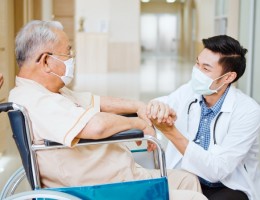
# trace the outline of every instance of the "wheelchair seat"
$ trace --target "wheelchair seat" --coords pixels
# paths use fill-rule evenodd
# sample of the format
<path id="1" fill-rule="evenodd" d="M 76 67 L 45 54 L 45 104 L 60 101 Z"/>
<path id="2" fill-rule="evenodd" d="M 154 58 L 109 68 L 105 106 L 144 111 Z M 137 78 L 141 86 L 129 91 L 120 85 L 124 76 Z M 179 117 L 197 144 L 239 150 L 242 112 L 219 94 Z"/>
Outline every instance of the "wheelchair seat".
<path id="1" fill-rule="evenodd" d="M 32 132 L 31 123 L 25 108 L 19 105 L 12 103 L 4 103 L 0 105 L 0 112 L 8 112 L 9 117 L 14 139 L 20 154 L 25 173 L 32 190 L 37 191 L 56 191 L 69 194 L 82 199 L 91 199 L 95 200 L 104 199 L 127 199 L 153 199 L 164 200 L 169 199 L 169 195 L 167 178 L 165 164 L 164 152 L 156 138 L 149 136 L 144 136 L 143 131 L 135 129 L 121 132 L 105 139 L 97 140 L 82 139 L 77 145 L 88 145 L 103 144 L 119 142 L 124 142 L 145 140 L 153 142 L 157 145 L 159 165 L 161 174 L 161 178 L 115 183 L 111 183 L 89 186 L 81 186 L 57 188 L 41 188 L 39 172 L 36 157 L 36 151 L 44 149 L 63 148 L 68 148 L 65 146 L 58 143 L 46 140 L 43 145 L 34 145 L 32 141 Z"/>

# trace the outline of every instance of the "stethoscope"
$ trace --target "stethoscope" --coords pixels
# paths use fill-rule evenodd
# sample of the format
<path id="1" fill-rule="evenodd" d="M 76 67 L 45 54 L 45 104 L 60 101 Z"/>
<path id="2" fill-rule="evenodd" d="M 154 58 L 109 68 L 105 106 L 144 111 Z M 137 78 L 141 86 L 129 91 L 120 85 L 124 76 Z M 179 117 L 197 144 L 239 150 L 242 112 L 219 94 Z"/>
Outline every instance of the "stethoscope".
<path id="1" fill-rule="evenodd" d="M 213 136 L 214 144 L 217 144 L 216 141 L 215 131 L 217 123 L 219 119 L 223 112 L 220 112 L 217 116 L 215 122 L 214 121 L 213 132 Z M 198 99 L 196 99 L 190 103 L 188 107 L 187 114 L 188 115 L 187 120 L 187 130 L 189 130 L 189 118 L 190 110 L 192 105 L 198 102 Z M 193 141 L 196 142 L 195 140 L 196 136 Z"/>

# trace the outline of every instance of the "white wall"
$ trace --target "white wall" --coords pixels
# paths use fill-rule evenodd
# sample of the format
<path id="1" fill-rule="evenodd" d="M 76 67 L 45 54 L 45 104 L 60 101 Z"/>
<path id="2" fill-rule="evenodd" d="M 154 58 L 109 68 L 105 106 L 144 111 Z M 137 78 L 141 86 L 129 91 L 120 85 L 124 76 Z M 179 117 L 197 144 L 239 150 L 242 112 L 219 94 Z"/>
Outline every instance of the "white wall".
<path id="1" fill-rule="evenodd" d="M 206 38 L 210 37 L 214 35 L 214 25 L 215 7 L 215 0 L 195 0 L 197 8 L 198 25 L 197 30 L 198 30 L 197 35 L 197 40 L 200 41 L 204 38 Z"/>
<path id="2" fill-rule="evenodd" d="M 256 11 L 255 16 L 256 16 L 255 21 L 255 29 L 254 36 L 255 34 L 254 43 L 254 48 L 253 73 L 253 86 L 252 95 L 255 100 L 260 104 L 260 77 L 259 79 L 260 73 L 260 55 L 259 57 L 260 49 L 260 41 L 259 43 L 260 37 L 260 2 L 258 1 L 254 1 L 256 2 L 256 6 L 255 11 Z"/>
<path id="3" fill-rule="evenodd" d="M 228 0 L 227 5 L 228 5 L 227 16 L 228 20 L 227 35 L 228 35 L 237 39 L 238 39 L 239 31 L 239 24 L 240 6 L 240 2 L 242 1 L 234 0 Z"/>
<path id="4" fill-rule="evenodd" d="M 42 20 L 48 21 L 52 20 L 52 0 L 43 0 L 45 1 L 41 1 L 42 5 Z"/>
<path id="5" fill-rule="evenodd" d="M 102 24 L 107 23 L 105 24 L 109 24 L 110 20 L 110 0 L 76 0 L 75 3 L 75 20 L 76 30 L 80 29 L 79 28 L 79 22 L 80 18 L 84 18 L 85 22 L 84 24 L 84 28 L 86 32 L 98 32 L 102 31 Z"/>
<path id="6" fill-rule="evenodd" d="M 110 34 L 110 41 L 117 42 L 139 42 L 139 32 L 140 22 L 139 24 L 140 18 L 140 4 L 139 0 L 110 0 L 111 7 L 110 10 L 111 11 L 110 15 L 111 19 Z"/>
<path id="7" fill-rule="evenodd" d="M 76 30 L 80 29 L 79 28 L 79 21 L 82 16 L 85 19 L 84 28 L 86 32 L 108 32 L 109 36 L 109 40 L 112 42 L 135 42 L 139 41 L 139 22 L 140 4 L 139 0 L 76 0 L 75 3 L 76 14 L 75 17 Z"/>
<path id="8" fill-rule="evenodd" d="M 260 71 L 259 67 L 260 63 L 260 58 L 258 55 L 260 51 L 260 46 L 259 42 L 260 36 L 259 37 L 260 31 L 260 5 L 259 1 L 249 0 L 247 1 L 241 1 L 240 28 L 240 34 L 239 39 L 244 47 L 248 49 L 247 58 L 247 66 L 246 71 L 242 78 L 239 80 L 238 85 L 239 88 L 249 95 L 250 95 L 260 104 L 260 87 L 259 89 L 260 81 L 259 77 Z M 253 9 L 255 12 L 253 19 Z"/>
<path id="9" fill-rule="evenodd" d="M 239 79 L 238 84 L 238 88 L 240 89 L 247 94 L 250 95 L 250 89 L 247 87 L 249 79 L 250 79 L 249 74 L 251 70 L 250 69 L 251 65 L 250 63 L 252 51 L 253 50 L 248 48 L 250 48 L 250 39 L 249 34 L 250 36 L 251 31 L 248 30 L 252 29 L 250 27 L 251 22 L 250 24 L 251 18 L 250 20 L 251 15 L 250 6 L 250 0 L 248 1 L 240 1 L 241 5 L 240 6 L 240 17 L 239 40 L 243 46 L 249 50 L 246 57 L 247 57 L 247 67 L 244 75 Z"/>
<path id="10" fill-rule="evenodd" d="M 108 50 L 107 63 L 108 71 L 115 72 L 128 72 L 137 71 L 139 67 L 140 63 L 140 44 L 139 40 L 140 34 L 139 28 L 140 24 L 140 0 L 75 0 L 75 16 L 76 32 L 79 28 L 79 22 L 82 17 L 85 19 L 84 27 L 84 31 L 90 33 L 98 34 L 102 32 L 107 34 L 107 38 L 108 44 L 107 46 Z M 76 66 L 80 68 L 82 66 Z M 77 32 L 76 35 L 77 38 Z"/>

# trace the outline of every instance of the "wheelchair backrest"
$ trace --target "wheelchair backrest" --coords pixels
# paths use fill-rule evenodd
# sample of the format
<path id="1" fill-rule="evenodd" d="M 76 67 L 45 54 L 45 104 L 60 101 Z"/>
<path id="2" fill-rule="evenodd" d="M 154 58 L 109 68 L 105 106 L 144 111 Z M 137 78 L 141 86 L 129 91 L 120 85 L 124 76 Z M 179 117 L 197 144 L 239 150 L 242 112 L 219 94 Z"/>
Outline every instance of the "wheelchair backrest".
<path id="1" fill-rule="evenodd" d="M 28 143 L 27 135 L 26 131 L 25 120 L 24 116 L 22 112 L 18 110 L 19 111 L 14 111 L 8 112 L 8 114 L 12 130 L 14 139 L 20 154 L 22 161 L 24 169 L 25 169 L 26 175 L 32 189 L 36 189 L 34 187 L 33 180 L 34 182 L 31 164 L 31 155 Z"/>

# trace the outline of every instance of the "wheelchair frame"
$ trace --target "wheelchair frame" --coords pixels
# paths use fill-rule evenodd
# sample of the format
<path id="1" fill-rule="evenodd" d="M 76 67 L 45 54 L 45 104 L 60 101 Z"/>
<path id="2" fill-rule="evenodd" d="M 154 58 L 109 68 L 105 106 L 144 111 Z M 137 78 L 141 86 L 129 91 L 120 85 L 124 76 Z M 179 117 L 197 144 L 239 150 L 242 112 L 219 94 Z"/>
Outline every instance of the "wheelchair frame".
<path id="1" fill-rule="evenodd" d="M 27 112 L 25 108 L 17 104 L 13 103 L 4 103 L 0 105 L 0 112 L 8 112 L 8 114 L 14 112 L 18 112 L 20 111 L 24 119 L 24 123 L 26 135 L 25 137 L 26 139 L 29 151 L 31 171 L 32 175 L 31 178 L 26 170 L 19 169 L 14 176 L 10 178 L 3 190 L 1 194 L 0 199 L 4 199 L 9 195 L 13 195 L 17 186 L 22 180 L 25 176 L 24 177 L 25 172 L 31 186 L 33 190 L 41 189 L 39 170 L 36 157 L 36 152 L 39 151 L 54 149 L 68 148 L 68 147 L 54 142 L 46 141 L 45 144 L 37 145 L 33 144 L 32 139 L 32 126 Z M 75 146 L 80 146 L 101 144 L 105 144 L 127 142 L 144 141 L 149 141 L 153 143 L 157 146 L 157 154 L 159 163 L 160 173 L 161 177 L 167 177 L 164 152 L 161 146 L 159 141 L 155 138 L 151 136 L 143 135 L 142 131 L 133 129 L 133 130 L 121 132 L 108 138 L 97 140 L 81 139 L 79 143 Z M 11 184 L 14 179 L 15 181 L 14 185 Z M 11 124 L 12 130 L 14 126 Z M 18 147 L 20 154 L 21 154 L 20 150 Z M 14 129 L 13 132 L 14 135 Z"/>

